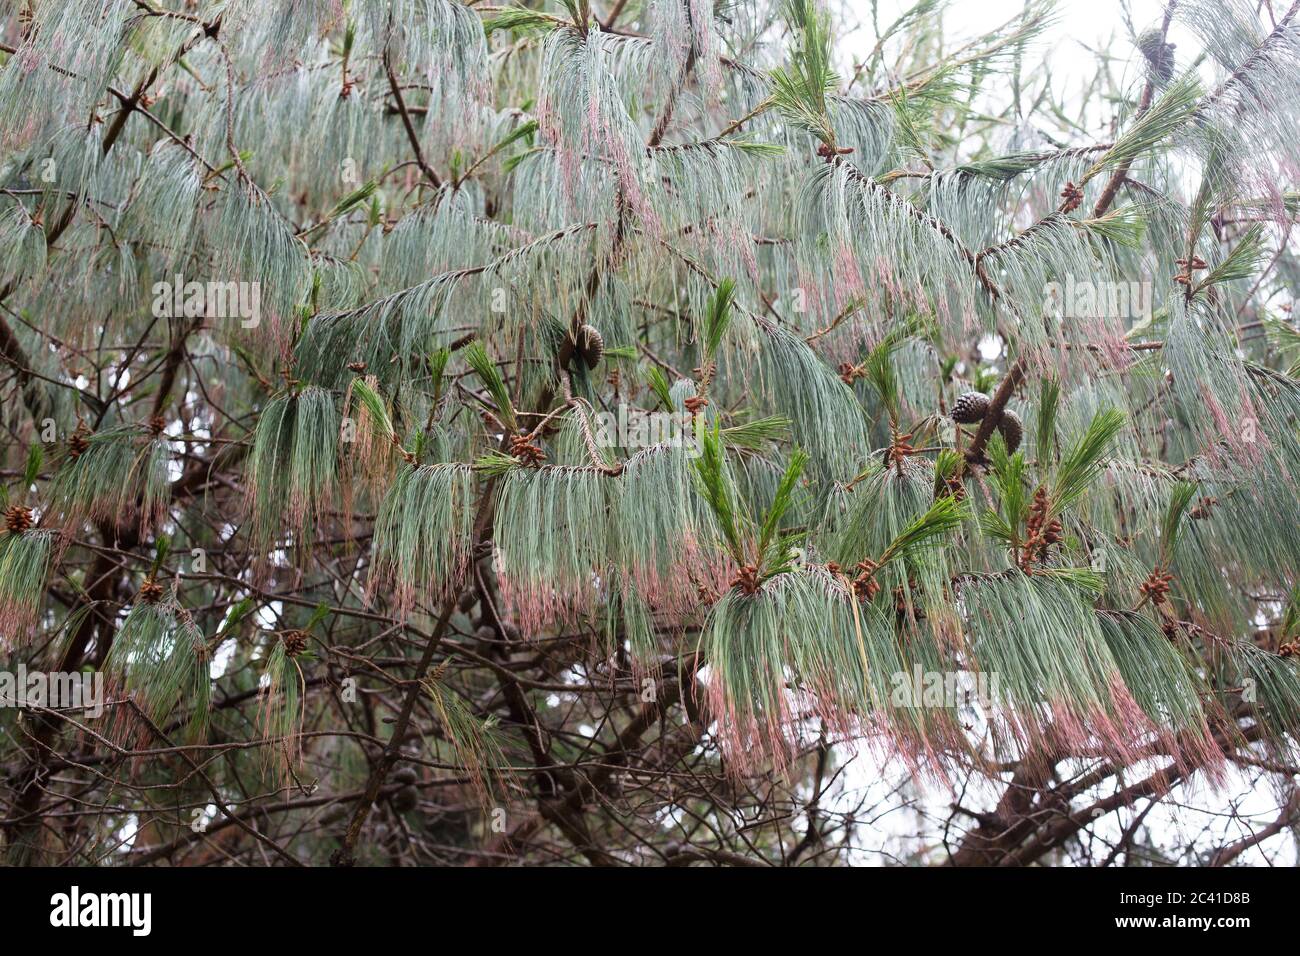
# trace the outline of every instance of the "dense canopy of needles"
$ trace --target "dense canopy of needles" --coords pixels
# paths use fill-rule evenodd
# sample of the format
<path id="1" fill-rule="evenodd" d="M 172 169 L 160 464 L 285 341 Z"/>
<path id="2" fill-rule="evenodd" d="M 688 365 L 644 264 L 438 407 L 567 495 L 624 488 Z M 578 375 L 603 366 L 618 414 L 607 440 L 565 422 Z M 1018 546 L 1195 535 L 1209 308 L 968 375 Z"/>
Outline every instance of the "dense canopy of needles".
<path id="1" fill-rule="evenodd" d="M 431 765 L 482 803 L 521 789 L 518 764 L 557 761 L 521 702 L 564 681 L 627 696 L 645 674 L 676 687 L 688 722 L 732 777 L 788 765 L 818 734 L 900 758 L 925 781 L 1043 750 L 1131 763 L 1161 755 L 1215 777 L 1228 752 L 1253 746 L 1295 759 L 1300 710 L 1300 336 L 1291 317 L 1300 147 L 1300 23 L 1295 8 L 1222 0 L 1171 3 L 1173 22 L 1201 45 L 1164 66 L 1138 56 L 1098 122 L 1066 123 L 1022 87 L 1022 62 L 1051 19 L 1044 1 L 936 60 L 935 2 L 923 3 L 855 61 L 836 45 L 841 13 L 817 0 L 469 5 L 454 0 L 35 0 L 0 16 L 0 382 L 5 523 L 0 529 L 0 648 L 15 659 L 104 668 L 116 692 L 114 740 L 260 741 L 268 780 L 299 787 L 307 765 L 382 786 L 413 713 L 430 740 Z M 916 706 L 897 694 L 913 673 L 994 676 L 992 696 Z M 349 682 L 404 701 L 393 718 L 343 701 Z M 394 734 L 383 761 L 361 764 L 362 743 L 326 732 L 345 725 L 364 741 Z M 973 425 L 948 416 L 968 391 L 990 399 Z M 612 703 L 596 737 L 629 723 Z M 884 54 L 910 36 L 899 70 Z"/>

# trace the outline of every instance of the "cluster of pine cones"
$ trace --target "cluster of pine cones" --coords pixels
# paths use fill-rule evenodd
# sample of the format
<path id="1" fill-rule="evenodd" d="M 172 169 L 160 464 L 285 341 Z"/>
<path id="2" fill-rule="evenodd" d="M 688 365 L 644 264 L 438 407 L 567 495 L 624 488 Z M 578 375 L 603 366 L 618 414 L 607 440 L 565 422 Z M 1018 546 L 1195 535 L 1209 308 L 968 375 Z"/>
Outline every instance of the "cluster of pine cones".
<path id="1" fill-rule="evenodd" d="M 754 594 L 759 589 L 758 566 L 751 564 L 746 564 L 738 569 L 732 585 L 747 594 Z"/>
<path id="2" fill-rule="evenodd" d="M 880 583 L 874 580 L 873 575 L 880 565 L 872 559 L 866 558 L 854 567 L 859 572 L 852 582 L 852 588 L 859 601 L 872 601 L 881 589 Z"/>
<path id="3" fill-rule="evenodd" d="M 528 435 L 511 436 L 510 443 L 510 454 L 519 459 L 527 466 L 539 466 L 545 459 L 545 452 L 541 447 L 531 442 Z"/>
<path id="4" fill-rule="evenodd" d="M 1032 573 L 1032 566 L 1035 561 L 1041 564 L 1047 561 L 1051 547 L 1060 543 L 1063 535 L 1063 527 L 1059 517 L 1048 520 L 1049 510 L 1049 503 L 1045 489 L 1040 486 L 1035 493 L 1026 524 L 1027 537 L 1023 545 L 1019 563 L 1021 568 L 1027 573 Z"/>
<path id="5" fill-rule="evenodd" d="M 1156 605 L 1160 605 L 1166 602 L 1168 593 L 1171 589 L 1170 584 L 1173 579 L 1172 574 L 1162 571 L 1158 566 L 1139 587 L 1140 593 L 1149 598 Z"/>
<path id="6" fill-rule="evenodd" d="M 960 424 L 972 424 L 982 421 L 988 413 L 991 403 L 989 397 L 981 393 L 972 391 L 962 394 L 953 405 L 951 411 L 952 420 Z M 1023 437 L 1023 425 L 1018 415 L 1008 409 L 1004 409 L 997 427 L 1005 442 L 1009 454 L 1014 453 L 1020 445 Z"/>
<path id="7" fill-rule="evenodd" d="M 869 557 L 857 563 L 854 569 L 859 573 L 849 583 L 855 596 L 862 602 L 868 602 L 874 599 L 881 589 L 881 585 L 873 579 L 874 574 L 880 565 Z M 844 575 L 848 579 L 840 565 L 832 560 L 825 563 L 826 570 L 831 574 L 837 577 Z"/>
<path id="8" fill-rule="evenodd" d="M 401 767 L 393 773 L 393 781 L 402 785 L 389 799 L 390 805 L 395 812 L 400 813 L 409 812 L 415 808 L 418 802 L 419 792 L 415 785 L 417 778 L 416 770 L 409 767 Z"/>

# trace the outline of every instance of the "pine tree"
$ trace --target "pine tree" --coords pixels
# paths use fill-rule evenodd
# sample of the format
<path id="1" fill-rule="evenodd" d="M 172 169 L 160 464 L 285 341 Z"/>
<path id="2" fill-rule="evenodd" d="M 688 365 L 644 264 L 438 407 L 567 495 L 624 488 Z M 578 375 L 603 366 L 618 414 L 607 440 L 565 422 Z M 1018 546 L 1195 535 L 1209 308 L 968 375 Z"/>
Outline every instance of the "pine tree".
<path id="1" fill-rule="evenodd" d="M 941 2 L 921 0 L 897 18 L 817 0 L 531 0 L 508 6 L 430 0 L 12 0 L 0 21 L 0 427 L 0 653 L 7 671 L 101 675 L 106 711 L 95 721 L 60 700 L 0 710 L 4 852 L 11 862 L 356 862 L 835 863 L 878 843 L 844 780 L 872 756 L 900 782 L 895 801 L 983 788 L 984 806 L 954 804 L 951 839 L 906 844 L 916 862 L 1017 863 L 1155 858 L 1231 862 L 1298 821 L 1294 799 L 1255 838 L 1228 827 L 1213 847 L 1165 846 L 1140 828 L 1137 804 L 1288 780 L 1300 731 L 1300 333 L 1295 324 L 1300 11 L 1233 0 L 1176 0 L 1155 26 L 1133 25 L 1081 95 L 1038 70 L 1053 9 L 1043 0 L 971 39 L 948 35 Z"/>

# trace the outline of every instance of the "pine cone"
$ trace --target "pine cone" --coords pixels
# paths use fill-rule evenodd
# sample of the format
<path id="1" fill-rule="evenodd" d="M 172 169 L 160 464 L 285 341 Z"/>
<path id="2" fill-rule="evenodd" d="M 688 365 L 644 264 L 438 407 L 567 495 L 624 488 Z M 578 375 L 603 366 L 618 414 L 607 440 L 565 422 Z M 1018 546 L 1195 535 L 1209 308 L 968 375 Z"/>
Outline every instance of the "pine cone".
<path id="1" fill-rule="evenodd" d="M 579 330 L 576 345 L 587 367 L 593 369 L 600 361 L 604 351 L 604 345 L 603 338 L 597 329 L 590 325 L 584 324 Z"/>
<path id="2" fill-rule="evenodd" d="M 163 593 L 163 587 L 150 577 L 145 579 L 141 585 L 138 595 L 140 601 L 147 604 L 156 604 L 161 600 Z"/>
<path id="3" fill-rule="evenodd" d="M 1055 518 L 1049 524 L 1043 538 L 1045 546 L 1049 546 L 1060 543 L 1063 533 L 1063 525 L 1059 518 Z"/>
<path id="4" fill-rule="evenodd" d="M 859 601 L 872 601 L 881 589 L 881 585 L 872 577 L 879 566 L 874 560 L 867 558 L 857 564 L 855 568 L 860 573 L 851 581 L 853 592 Z"/>
<path id="5" fill-rule="evenodd" d="M 1151 27 L 1137 37 L 1136 45 L 1148 63 L 1151 74 L 1161 85 L 1168 82 L 1172 77 L 1174 70 L 1174 55 L 1175 45 L 1164 42 L 1160 28 Z"/>
<path id="6" fill-rule="evenodd" d="M 416 807 L 419 795 L 416 786 L 404 786 L 391 796 L 389 803 L 393 810 L 399 813 L 409 812 Z"/>
<path id="7" fill-rule="evenodd" d="M 953 405 L 951 411 L 951 419 L 960 424 L 971 424 L 981 421 L 987 412 L 990 405 L 990 400 L 986 395 L 976 392 L 967 392 L 960 396 Z"/>
<path id="8" fill-rule="evenodd" d="M 1067 213 L 1072 212 L 1082 204 L 1084 198 L 1084 194 L 1082 189 L 1070 180 L 1065 186 L 1060 195 L 1063 201 L 1062 212 Z"/>
<path id="9" fill-rule="evenodd" d="M 916 453 L 916 448 L 909 443 L 913 433 L 909 432 L 904 434 L 894 434 L 886 451 L 885 463 L 894 462 L 900 462 L 905 458 Z"/>
<path id="10" fill-rule="evenodd" d="M 31 509 L 16 504 L 7 509 L 4 513 L 6 530 L 12 535 L 20 535 L 29 529 L 33 523 Z"/>
<path id="11" fill-rule="evenodd" d="M 1048 560 L 1051 546 L 1060 542 L 1063 528 L 1059 519 L 1048 520 L 1050 504 L 1045 487 L 1040 486 L 1033 497 L 1026 521 L 1026 535 L 1019 558 L 1019 566 L 1028 574 L 1032 574 L 1034 562 L 1044 563 Z"/>
<path id="12" fill-rule="evenodd" d="M 738 569 L 737 573 L 732 583 L 732 587 L 738 588 L 746 594 L 753 594 L 757 592 L 760 585 L 757 566 L 747 564 Z"/>
<path id="13" fill-rule="evenodd" d="M 292 630 L 282 633 L 281 638 L 284 645 L 286 656 L 295 657 L 304 651 L 308 647 L 309 635 L 304 630 Z"/>
<path id="14" fill-rule="evenodd" d="M 510 451 L 511 455 L 521 460 L 522 464 L 534 466 L 539 465 L 545 460 L 545 452 L 541 447 L 530 442 L 527 435 L 511 436 L 510 443 Z"/>
<path id="15" fill-rule="evenodd" d="M 693 416 L 697 416 L 709 403 L 706 397 L 700 396 L 689 396 L 683 400 L 683 405 L 688 412 Z"/>
<path id="16" fill-rule="evenodd" d="M 1023 436 L 1023 425 L 1018 415 L 1010 410 L 1004 410 L 998 428 L 1005 442 L 1009 454 L 1013 454 L 1020 446 Z"/>
<path id="17" fill-rule="evenodd" d="M 1169 592 L 1171 590 L 1170 583 L 1173 579 L 1173 575 L 1162 571 L 1157 567 L 1139 587 L 1139 591 L 1146 597 L 1150 598 L 1153 604 L 1158 605 L 1165 603 Z"/>
<path id="18" fill-rule="evenodd" d="M 87 437 L 88 431 L 83 431 L 83 426 L 79 425 L 77 430 L 72 433 L 68 438 L 67 442 L 70 458 L 74 460 L 78 458 L 88 450 L 90 444 Z"/>
<path id="19" fill-rule="evenodd" d="M 417 773 L 412 767 L 402 767 L 393 772 L 393 780 L 398 783 L 409 786 L 414 784 L 417 779 Z"/>

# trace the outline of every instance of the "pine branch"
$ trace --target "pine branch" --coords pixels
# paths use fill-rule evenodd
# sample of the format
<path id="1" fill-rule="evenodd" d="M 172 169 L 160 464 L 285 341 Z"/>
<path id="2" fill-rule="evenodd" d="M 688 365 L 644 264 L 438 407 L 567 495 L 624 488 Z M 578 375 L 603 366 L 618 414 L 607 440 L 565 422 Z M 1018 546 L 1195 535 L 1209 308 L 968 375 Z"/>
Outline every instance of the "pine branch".
<path id="1" fill-rule="evenodd" d="M 388 51 L 384 50 L 382 59 L 391 92 L 393 96 L 417 164 L 430 184 L 436 189 L 440 189 L 443 181 L 430 166 L 425 159 L 418 135 L 415 129 L 401 91 L 401 87 L 393 69 Z"/>
<path id="2" fill-rule="evenodd" d="M 1092 218 L 1098 219 L 1106 214 L 1128 176 L 1131 166 L 1131 161 L 1122 163 L 1115 171 L 1104 187 L 1093 209 Z M 1140 119 L 1150 108 L 1156 88 L 1156 79 L 1154 75 L 1149 75 L 1143 88 L 1135 118 Z M 1178 0 L 1167 0 L 1160 30 L 1160 44 L 1165 43 Z"/>

